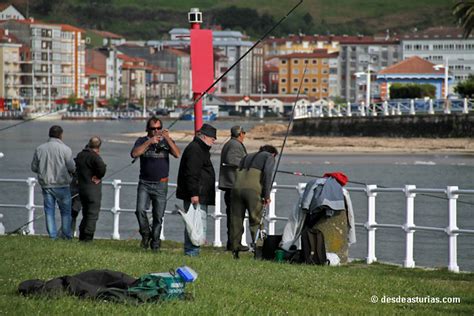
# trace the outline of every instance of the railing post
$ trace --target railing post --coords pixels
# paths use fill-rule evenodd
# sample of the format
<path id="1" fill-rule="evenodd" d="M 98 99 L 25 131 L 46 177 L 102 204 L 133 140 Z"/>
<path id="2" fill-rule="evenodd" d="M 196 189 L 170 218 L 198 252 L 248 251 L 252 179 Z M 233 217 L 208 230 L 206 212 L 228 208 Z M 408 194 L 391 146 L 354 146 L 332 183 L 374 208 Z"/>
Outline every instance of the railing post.
<path id="1" fill-rule="evenodd" d="M 5 228 L 2 221 L 3 217 L 3 214 L 0 213 L 0 235 L 4 235 L 5 233 Z"/>
<path id="2" fill-rule="evenodd" d="M 410 101 L 410 108 L 409 113 L 410 115 L 414 115 L 416 114 L 415 109 L 414 101 L 412 98 Z"/>
<path id="3" fill-rule="evenodd" d="M 466 114 L 470 113 L 469 112 L 468 105 L 468 99 L 466 98 L 464 98 L 463 103 L 463 112 L 461 113 Z"/>
<path id="4" fill-rule="evenodd" d="M 404 264 L 404 268 L 415 268 L 415 263 L 413 253 L 415 225 L 414 222 L 414 199 L 416 195 L 415 193 L 412 193 L 412 190 L 416 189 L 416 185 L 405 185 L 406 207 L 406 221 L 403 228 L 406 233 L 406 254 Z"/>
<path id="5" fill-rule="evenodd" d="M 360 116 L 366 116 L 365 107 L 365 103 L 363 102 L 362 101 L 359 107 L 360 109 Z"/>
<path id="6" fill-rule="evenodd" d="M 377 115 L 376 107 L 377 105 L 378 104 L 374 103 L 372 105 L 372 116 L 376 117 Z"/>
<path id="7" fill-rule="evenodd" d="M 34 223 L 35 206 L 34 201 L 34 188 L 37 182 L 36 178 L 32 177 L 27 178 L 28 190 L 28 205 L 27 203 L 26 207 L 28 210 L 28 223 L 29 221 L 28 228 L 29 234 L 33 235 L 35 234 Z"/>
<path id="8" fill-rule="evenodd" d="M 377 187 L 377 185 L 366 185 L 366 191 L 368 199 L 368 219 L 364 226 L 365 226 L 368 231 L 367 244 L 367 256 L 366 261 L 368 265 L 378 260 L 375 255 L 375 234 L 376 228 L 373 226 L 376 225 L 375 216 L 375 199 L 378 193 L 373 192 Z"/>
<path id="9" fill-rule="evenodd" d="M 215 247 L 220 247 L 222 246 L 221 235 L 221 221 L 222 217 L 221 208 L 221 190 L 219 190 L 218 186 L 218 182 L 216 182 L 215 185 L 216 189 L 215 192 L 215 203 L 214 222 L 215 228 L 214 226 L 215 233 L 213 245 Z"/>
<path id="10" fill-rule="evenodd" d="M 383 115 L 385 116 L 389 116 L 388 103 L 389 102 L 385 101 L 383 103 Z"/>
<path id="11" fill-rule="evenodd" d="M 399 102 L 397 104 L 397 115 L 402 115 L 401 108 L 401 106 Z"/>
<path id="12" fill-rule="evenodd" d="M 276 218 L 275 210 L 276 200 L 275 202 L 276 192 L 277 191 L 275 187 L 277 185 L 275 181 L 273 184 L 273 188 L 271 191 L 270 196 L 271 202 L 269 206 L 269 210 L 267 220 L 268 218 L 269 224 L 269 235 L 274 235 L 275 233 L 275 216 Z"/>
<path id="13" fill-rule="evenodd" d="M 447 190 L 449 218 L 449 225 L 446 229 L 446 233 L 448 234 L 449 242 L 449 259 L 448 270 L 454 272 L 459 272 L 459 267 L 457 263 L 457 237 L 458 233 L 454 232 L 458 230 L 457 223 L 457 203 L 458 195 L 452 192 L 458 190 L 458 186 L 448 186 Z"/>
<path id="14" fill-rule="evenodd" d="M 111 211 L 113 214 L 113 220 L 114 224 L 112 236 L 112 239 L 116 240 L 120 240 L 119 226 L 120 212 L 120 198 L 121 182 L 123 182 L 119 179 L 115 179 L 112 183 L 114 188 L 114 205 Z"/>
<path id="15" fill-rule="evenodd" d="M 432 114 L 434 114 L 433 99 L 430 98 L 429 101 L 429 107 L 428 114 L 434 115 Z"/>
<path id="16" fill-rule="evenodd" d="M 351 103 L 349 102 L 347 102 L 346 114 L 349 118 L 350 117 L 352 116 L 351 107 Z"/>
<path id="17" fill-rule="evenodd" d="M 446 114 L 451 114 L 451 110 L 450 103 L 449 99 L 445 99 L 444 102 L 445 107 L 444 112 Z"/>

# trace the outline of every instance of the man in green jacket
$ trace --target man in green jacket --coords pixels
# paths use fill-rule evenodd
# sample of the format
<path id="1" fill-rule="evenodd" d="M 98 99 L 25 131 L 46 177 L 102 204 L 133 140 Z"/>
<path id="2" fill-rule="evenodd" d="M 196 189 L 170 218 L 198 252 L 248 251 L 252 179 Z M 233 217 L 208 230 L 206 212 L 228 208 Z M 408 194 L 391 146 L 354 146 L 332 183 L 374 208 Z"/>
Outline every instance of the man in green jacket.
<path id="1" fill-rule="evenodd" d="M 226 205 L 227 225 L 227 250 L 232 250 L 230 238 L 231 205 L 231 191 L 234 186 L 237 169 L 242 158 L 248 154 L 243 143 L 246 133 L 244 129 L 241 126 L 237 125 L 231 128 L 231 139 L 222 147 L 219 176 L 219 189 L 224 191 L 224 200 Z M 249 250 L 247 248 L 242 246 L 242 250 Z"/>
<path id="2" fill-rule="evenodd" d="M 272 185 L 272 176 L 275 163 L 275 156 L 279 153 L 274 146 L 268 145 L 261 146 L 259 151 L 248 155 L 241 160 L 239 167 L 237 171 L 235 184 L 231 194 L 231 243 L 234 258 L 238 259 L 241 248 L 241 241 L 244 230 L 243 223 L 246 209 L 249 213 L 249 223 L 252 241 L 254 244 L 256 237 L 256 233 L 261 220 L 263 206 L 270 205 L 270 193 Z"/>

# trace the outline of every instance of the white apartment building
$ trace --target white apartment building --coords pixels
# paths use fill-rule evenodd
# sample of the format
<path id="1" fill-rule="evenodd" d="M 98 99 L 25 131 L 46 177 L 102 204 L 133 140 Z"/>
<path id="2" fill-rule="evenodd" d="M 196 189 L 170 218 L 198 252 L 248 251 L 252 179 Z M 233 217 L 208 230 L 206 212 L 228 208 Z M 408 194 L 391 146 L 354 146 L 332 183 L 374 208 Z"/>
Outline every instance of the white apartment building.
<path id="1" fill-rule="evenodd" d="M 427 60 L 435 64 L 448 64 L 449 71 L 454 77 L 454 84 L 450 88 L 451 92 L 453 86 L 458 82 L 466 79 L 470 74 L 474 74 L 474 33 L 465 39 L 462 35 L 462 29 L 453 27 L 436 27 L 422 31 L 405 34 L 401 36 L 402 54 L 404 60 L 413 56 L 418 56 Z"/>
<path id="2" fill-rule="evenodd" d="M 0 27 L 14 35 L 22 44 L 30 49 L 29 54 L 25 54 L 21 61 L 22 72 L 20 90 L 21 97 L 27 100 L 27 104 L 42 107 L 50 105 L 57 99 L 67 98 L 72 95 L 80 98 L 84 96 L 85 60 L 85 47 L 83 37 L 83 30 L 69 25 L 59 24 L 48 24 L 31 20 L 9 20 L 2 23 Z"/>

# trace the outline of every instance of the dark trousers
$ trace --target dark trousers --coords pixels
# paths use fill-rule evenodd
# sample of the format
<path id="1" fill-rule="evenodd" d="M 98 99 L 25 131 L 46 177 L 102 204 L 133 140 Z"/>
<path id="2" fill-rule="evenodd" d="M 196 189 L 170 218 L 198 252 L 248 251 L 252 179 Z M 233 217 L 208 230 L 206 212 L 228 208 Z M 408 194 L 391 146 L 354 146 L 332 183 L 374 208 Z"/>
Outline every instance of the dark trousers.
<path id="1" fill-rule="evenodd" d="M 80 189 L 79 194 L 82 206 L 82 218 L 81 222 L 79 226 L 79 241 L 92 241 L 95 233 L 97 220 L 98 221 L 101 204 L 101 189 L 98 185 L 94 185 L 83 189 Z"/>
<path id="2" fill-rule="evenodd" d="M 226 245 L 227 250 L 231 250 L 232 249 L 231 240 L 231 195 L 232 189 L 223 189 L 224 193 L 224 201 L 226 206 L 227 226 L 227 247 Z"/>

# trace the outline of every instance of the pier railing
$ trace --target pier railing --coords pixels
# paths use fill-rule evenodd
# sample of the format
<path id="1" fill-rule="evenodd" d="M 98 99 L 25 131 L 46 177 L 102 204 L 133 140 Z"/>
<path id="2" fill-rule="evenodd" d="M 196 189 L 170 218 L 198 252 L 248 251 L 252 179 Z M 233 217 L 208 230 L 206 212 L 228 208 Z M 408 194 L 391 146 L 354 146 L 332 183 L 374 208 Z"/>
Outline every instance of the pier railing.
<path id="1" fill-rule="evenodd" d="M 415 268 L 414 253 L 414 235 L 416 231 L 444 232 L 448 238 L 449 244 L 447 256 L 448 270 L 454 272 L 459 272 L 458 257 L 457 251 L 458 247 L 457 239 L 458 235 L 474 235 L 474 229 L 463 229 L 458 227 L 457 202 L 460 195 L 474 195 L 474 190 L 460 189 L 456 186 L 448 186 L 442 189 L 426 188 L 418 188 L 414 185 L 406 185 L 400 188 L 380 188 L 376 185 L 368 185 L 364 187 L 347 187 L 348 192 L 360 192 L 366 195 L 367 201 L 367 219 L 365 223 L 354 223 L 358 227 L 364 227 L 367 233 L 367 253 L 366 262 L 370 264 L 377 261 L 376 252 L 376 229 L 395 229 L 402 230 L 405 234 L 405 254 L 403 266 L 407 268 Z M 415 224 L 415 199 L 417 194 L 427 194 L 427 193 L 444 195 L 448 201 L 447 215 L 448 227 L 436 227 L 420 226 Z M 391 224 L 377 223 L 376 218 L 377 211 L 376 202 L 378 194 L 388 194 L 390 193 L 401 194 L 405 201 L 405 223 Z M 38 209 L 43 209 L 42 205 L 35 205 L 35 187 L 37 183 L 37 179 L 31 177 L 27 179 L 0 179 L 0 185 L 16 183 L 25 183 L 28 187 L 27 204 L 0 204 L 0 208 L 9 208 L 26 209 L 27 213 L 26 222 L 26 231 L 30 234 L 35 234 L 35 215 Z M 121 208 L 121 188 L 126 187 L 136 187 L 138 182 L 125 182 L 118 179 L 111 181 L 104 181 L 104 186 L 111 186 L 113 190 L 113 206 L 109 208 L 102 208 L 101 211 L 113 213 L 113 225 L 111 239 L 120 239 L 120 217 L 122 213 L 134 213 L 135 209 Z M 275 225 L 277 221 L 287 221 L 286 217 L 276 215 L 276 195 L 279 190 L 291 190 L 298 194 L 304 191 L 306 183 L 300 183 L 296 185 L 279 185 L 275 184 L 271 193 L 271 202 L 266 219 L 269 235 L 275 235 Z M 221 193 L 216 184 L 216 205 L 213 213 L 208 215 L 212 218 L 215 232 L 212 246 L 219 247 L 223 245 L 221 237 L 221 221 L 226 215 L 222 213 L 221 200 Z M 4 215 L 0 214 L 0 234 L 5 231 L 2 221 Z M 167 210 L 166 214 L 178 214 L 173 210 Z M 246 232 L 244 232 L 242 243 L 246 244 Z M 176 184 L 170 183 L 169 187 L 176 187 Z M 162 240 L 165 238 L 162 228 Z"/>
<path id="2" fill-rule="evenodd" d="M 296 104 L 295 111 L 295 119 L 311 118 L 318 117 L 327 117 L 378 116 L 411 115 L 427 114 L 431 115 L 438 114 L 468 114 L 474 110 L 474 99 L 466 99 L 447 100 L 441 99 L 412 99 L 396 100 L 374 103 L 367 105 L 363 102 L 359 103 L 353 103 L 349 102 L 342 105 L 333 105 L 313 103 L 307 103 L 301 102 Z"/>

